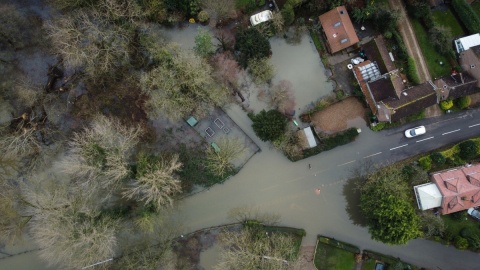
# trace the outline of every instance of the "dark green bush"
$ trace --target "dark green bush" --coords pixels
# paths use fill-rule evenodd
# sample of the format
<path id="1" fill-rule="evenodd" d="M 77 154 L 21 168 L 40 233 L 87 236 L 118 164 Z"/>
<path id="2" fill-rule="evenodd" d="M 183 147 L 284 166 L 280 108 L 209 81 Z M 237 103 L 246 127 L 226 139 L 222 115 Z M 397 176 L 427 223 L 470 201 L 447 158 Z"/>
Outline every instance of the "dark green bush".
<path id="1" fill-rule="evenodd" d="M 441 166 L 445 164 L 446 160 L 446 159 L 441 153 L 437 152 L 432 152 L 434 153 L 430 154 L 430 157 L 433 163 L 437 166 Z"/>
<path id="2" fill-rule="evenodd" d="M 464 97 L 457 98 L 454 102 L 455 106 L 460 109 L 464 109 L 469 107 L 471 102 L 471 100 L 470 96 L 462 96 Z"/>
<path id="3" fill-rule="evenodd" d="M 239 52 L 238 58 L 238 62 L 246 69 L 249 59 L 259 59 L 269 57 L 271 53 L 271 47 L 269 42 L 267 38 L 262 35 L 256 28 L 252 27 L 237 32 L 236 37 L 235 50 Z"/>
<path id="4" fill-rule="evenodd" d="M 478 153 L 478 147 L 475 142 L 471 140 L 467 140 L 459 144 L 460 152 L 459 154 L 460 158 L 465 159 L 463 160 L 468 160 L 472 159 L 476 157 Z"/>
<path id="5" fill-rule="evenodd" d="M 277 139 L 284 134 L 287 123 L 287 118 L 283 114 L 276 110 L 270 110 L 268 111 L 262 110 L 259 114 L 255 115 L 250 113 L 248 116 L 252 119 L 253 123 L 252 125 L 253 129 L 258 137 L 263 141 L 273 141 Z"/>
<path id="6" fill-rule="evenodd" d="M 405 165 L 402 169 L 402 174 L 405 178 L 407 180 L 411 179 L 414 174 L 415 176 L 416 171 L 414 167 L 410 165 Z"/>
<path id="7" fill-rule="evenodd" d="M 455 220 L 465 220 L 465 219 L 467 216 L 467 211 L 458 211 L 456 212 L 455 212 L 449 215 Z"/>
<path id="8" fill-rule="evenodd" d="M 286 26 L 290 25 L 294 22 L 295 18 L 295 15 L 294 10 L 292 6 L 288 4 L 287 4 L 282 8 L 281 12 L 284 22 Z"/>
<path id="9" fill-rule="evenodd" d="M 466 27 L 470 34 L 475 34 L 480 32 L 480 17 L 465 0 L 453 0 L 451 4 L 452 4 L 453 8 L 465 27 Z"/>
<path id="10" fill-rule="evenodd" d="M 468 248 L 469 245 L 468 240 L 460 236 L 456 236 L 455 239 L 455 246 L 459 249 L 463 250 Z"/>

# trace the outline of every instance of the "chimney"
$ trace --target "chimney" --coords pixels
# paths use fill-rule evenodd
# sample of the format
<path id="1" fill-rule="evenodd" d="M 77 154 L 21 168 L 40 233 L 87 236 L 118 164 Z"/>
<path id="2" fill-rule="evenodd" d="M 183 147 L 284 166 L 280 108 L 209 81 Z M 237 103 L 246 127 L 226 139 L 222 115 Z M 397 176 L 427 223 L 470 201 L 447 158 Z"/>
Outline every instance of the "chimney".
<path id="1" fill-rule="evenodd" d="M 465 82 L 464 83 L 463 73 L 460 72 L 459 74 L 461 79 L 461 83 L 464 84 Z"/>

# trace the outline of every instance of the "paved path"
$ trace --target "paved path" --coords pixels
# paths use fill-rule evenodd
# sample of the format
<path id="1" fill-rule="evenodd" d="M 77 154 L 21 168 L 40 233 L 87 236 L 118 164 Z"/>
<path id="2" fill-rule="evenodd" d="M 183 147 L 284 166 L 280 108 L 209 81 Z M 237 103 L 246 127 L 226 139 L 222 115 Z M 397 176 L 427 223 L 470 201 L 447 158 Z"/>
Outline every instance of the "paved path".
<path id="1" fill-rule="evenodd" d="M 415 61 L 417 68 L 417 72 L 419 76 L 420 82 L 424 82 L 432 79 L 431 78 L 429 71 L 417 40 L 411 24 L 405 9 L 401 0 L 389 0 L 389 4 L 392 9 L 399 9 L 401 16 L 400 14 L 399 30 L 403 40 L 407 49 L 408 55 L 412 57 Z"/>

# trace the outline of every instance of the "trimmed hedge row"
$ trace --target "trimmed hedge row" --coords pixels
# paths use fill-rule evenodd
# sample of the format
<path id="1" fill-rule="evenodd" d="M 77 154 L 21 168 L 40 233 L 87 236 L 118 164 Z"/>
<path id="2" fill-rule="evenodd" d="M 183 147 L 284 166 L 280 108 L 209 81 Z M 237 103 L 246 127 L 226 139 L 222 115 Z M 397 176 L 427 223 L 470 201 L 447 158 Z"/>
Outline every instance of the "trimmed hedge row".
<path id="1" fill-rule="evenodd" d="M 325 237 L 327 236 L 318 235 L 317 238 L 318 241 L 325 244 L 338 248 L 343 249 L 350 252 L 355 253 L 360 253 L 360 249 L 356 246 L 352 245 L 352 244 L 340 241 L 333 238 Z"/>
<path id="2" fill-rule="evenodd" d="M 356 128 L 351 128 L 345 131 L 340 132 L 333 136 L 321 139 L 320 144 L 315 147 L 308 149 L 304 150 L 303 153 L 304 158 L 319 154 L 321 152 L 330 150 L 338 146 L 344 145 L 351 142 L 355 140 L 359 133 Z"/>
<path id="3" fill-rule="evenodd" d="M 480 18 L 468 3 L 464 0 L 453 0 L 452 5 L 455 11 L 462 22 L 469 32 L 471 34 L 475 34 L 480 32 Z"/>

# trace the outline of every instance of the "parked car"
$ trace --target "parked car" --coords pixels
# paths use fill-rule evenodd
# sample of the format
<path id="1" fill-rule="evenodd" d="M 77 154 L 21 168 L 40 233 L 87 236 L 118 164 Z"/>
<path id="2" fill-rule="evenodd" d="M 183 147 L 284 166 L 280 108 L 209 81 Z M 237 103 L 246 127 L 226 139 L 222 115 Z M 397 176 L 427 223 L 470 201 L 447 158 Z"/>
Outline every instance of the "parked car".
<path id="1" fill-rule="evenodd" d="M 467 211 L 468 214 L 479 221 L 480 221 L 480 211 L 479 211 L 474 208 L 469 208 Z"/>
<path id="2" fill-rule="evenodd" d="M 273 14 L 272 13 L 270 10 L 267 10 L 260 12 L 251 16 L 250 19 L 252 26 L 254 26 L 263 22 L 265 22 L 272 19 Z"/>
<path id="3" fill-rule="evenodd" d="M 405 136 L 408 138 L 410 138 L 425 134 L 426 132 L 426 130 L 424 126 L 417 126 L 419 127 L 412 128 L 405 131 Z"/>

